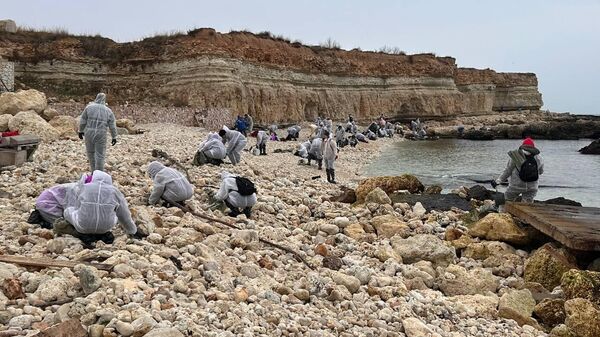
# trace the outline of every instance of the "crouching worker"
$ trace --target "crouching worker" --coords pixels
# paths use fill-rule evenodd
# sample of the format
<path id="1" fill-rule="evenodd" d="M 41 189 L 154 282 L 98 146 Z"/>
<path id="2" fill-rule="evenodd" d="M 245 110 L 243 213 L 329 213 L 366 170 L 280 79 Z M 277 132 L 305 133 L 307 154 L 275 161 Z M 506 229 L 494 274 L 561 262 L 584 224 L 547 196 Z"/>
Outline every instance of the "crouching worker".
<path id="1" fill-rule="evenodd" d="M 166 167 L 161 163 L 153 160 L 148 167 L 148 173 L 154 184 L 153 189 L 148 201 L 148 205 L 153 205 L 158 203 L 162 199 L 174 206 L 175 203 L 181 203 L 189 199 L 193 196 L 193 187 L 182 173 L 172 168 Z"/>
<path id="2" fill-rule="evenodd" d="M 241 160 L 241 154 L 247 143 L 246 137 L 239 132 L 234 130 L 230 130 L 225 126 L 222 127 L 224 128 L 219 131 L 219 136 L 227 143 L 226 154 L 229 159 L 233 165 L 237 165 Z"/>
<path id="3" fill-rule="evenodd" d="M 321 147 L 323 141 L 322 138 L 314 138 L 311 142 L 310 148 L 308 150 L 308 165 L 311 165 L 311 160 L 315 160 L 317 162 L 318 168 L 320 171 L 322 168 L 323 154 L 322 149 L 323 151 L 322 146 Z M 325 130 L 323 130 L 322 134 L 328 133 L 327 134 L 327 138 L 330 134 Z"/>
<path id="4" fill-rule="evenodd" d="M 300 131 L 301 131 L 301 127 L 299 125 L 295 125 L 290 127 L 287 129 L 287 136 L 284 141 L 288 141 L 292 140 L 296 141 L 299 137 Z"/>
<path id="5" fill-rule="evenodd" d="M 58 219 L 54 224 L 54 233 L 59 234 L 68 234 L 78 238 L 84 243 L 84 247 L 91 248 L 93 243 L 100 240 L 106 243 L 112 243 L 114 239 L 112 231 L 116 224 L 120 223 L 125 233 L 135 238 L 140 239 L 148 235 L 139 231 L 131 216 L 126 199 L 120 191 L 112 184 L 112 177 L 103 171 L 95 170 L 90 178 L 84 175 L 78 185 L 78 194 L 73 202 L 74 206 L 67 207 L 64 212 L 64 218 Z"/>
<path id="6" fill-rule="evenodd" d="M 256 190 L 253 183 L 247 178 L 236 176 L 227 172 L 223 172 L 221 176 L 223 178 L 219 189 L 215 196 L 215 199 L 223 201 L 227 207 L 231 210 L 228 215 L 232 217 L 236 217 L 241 214 L 245 214 L 248 219 L 251 215 L 251 209 L 257 202 Z"/>
<path id="7" fill-rule="evenodd" d="M 66 207 L 68 197 L 76 195 L 77 183 L 67 183 L 54 186 L 43 191 L 39 196 L 36 201 L 35 209 L 31 214 L 28 220 L 28 223 L 33 224 L 40 224 L 42 228 L 52 229 L 52 225 L 55 221 L 63 216 L 64 208 Z"/>
<path id="8" fill-rule="evenodd" d="M 207 140 L 200 144 L 199 148 L 194 158 L 193 163 L 194 165 L 199 166 L 206 164 L 210 164 L 220 166 L 223 162 L 223 160 L 226 156 L 226 149 L 222 139 L 219 134 L 213 133 L 209 133 Z"/>

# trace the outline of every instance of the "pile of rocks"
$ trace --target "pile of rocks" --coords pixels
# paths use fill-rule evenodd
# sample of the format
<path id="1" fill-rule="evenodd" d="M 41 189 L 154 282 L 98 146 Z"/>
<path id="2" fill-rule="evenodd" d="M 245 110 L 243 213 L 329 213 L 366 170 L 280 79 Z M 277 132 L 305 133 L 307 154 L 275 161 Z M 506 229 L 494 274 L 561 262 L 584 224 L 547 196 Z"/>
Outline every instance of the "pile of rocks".
<path id="1" fill-rule="evenodd" d="M 46 95 L 43 93 L 33 89 L 21 90 L 14 93 L 8 92 L 0 94 L 0 132 L 19 130 L 21 134 L 31 134 L 39 136 L 44 142 L 51 142 L 60 139 L 76 139 L 79 121 L 78 118 L 67 115 L 62 111 L 57 110 L 48 106 Z M 130 120 L 126 119 L 119 119 L 117 125 L 121 134 L 138 134 L 144 132 Z M 81 113 L 83 109 L 78 111 L 77 115 Z"/>
<path id="2" fill-rule="evenodd" d="M 393 203 L 385 189 L 423 189 L 413 177 L 404 176 L 405 186 L 390 178 L 379 184 L 371 180 L 361 182 L 361 166 L 378 153 L 379 147 L 395 140 L 383 140 L 341 150 L 338 165 L 340 183 L 356 191 L 362 200 L 354 204 L 332 201 L 341 193 L 338 186 L 326 183 L 315 166 L 300 165 L 288 150 L 298 145 L 291 142 L 268 142 L 268 157 L 244 154 L 241 165 L 191 167 L 191 162 L 197 146 L 207 134 L 200 129 L 159 124 L 143 126 L 150 131 L 138 136 L 123 135 L 118 145 L 109 149 L 106 169 L 127 199 L 137 223 L 151 234 L 144 240 L 128 239 L 119 228 L 115 230 L 115 242 L 109 245 L 99 242 L 94 250 L 84 250 L 79 240 L 71 237 L 54 237 L 53 232 L 25 222 L 40 191 L 57 183 L 76 180 L 88 168 L 83 145 L 80 141 L 62 140 L 40 145 L 35 160 L 0 176 L 0 216 L 4 221 L 0 241 L 2 253 L 76 261 L 95 261 L 114 266 L 110 272 L 95 269 L 83 263 L 74 268 L 31 270 L 0 262 L 0 330 L 32 335 L 55 325 L 77 320 L 91 336 L 244 336 L 263 335 L 360 336 L 543 336 L 553 327 L 555 337 L 562 330 L 590 337 L 581 331 L 594 331 L 598 285 L 593 272 L 577 270 L 567 252 L 546 245 L 531 254 L 527 249 L 528 233 L 509 217 L 491 214 L 468 228 L 463 221 L 464 210 L 428 211 L 420 204 Z M 162 150 L 189 167 L 190 180 L 198 189 L 187 205 L 195 211 L 235 223 L 241 230 L 234 230 L 201 220 L 178 209 L 145 205 L 152 184 L 145 171 L 153 148 Z M 223 169 L 251 178 L 260 192 L 251 220 L 242 215 L 234 220 L 209 207 L 212 193 Z M 297 251 L 313 268 L 309 268 L 290 254 L 259 243 L 260 236 Z"/>

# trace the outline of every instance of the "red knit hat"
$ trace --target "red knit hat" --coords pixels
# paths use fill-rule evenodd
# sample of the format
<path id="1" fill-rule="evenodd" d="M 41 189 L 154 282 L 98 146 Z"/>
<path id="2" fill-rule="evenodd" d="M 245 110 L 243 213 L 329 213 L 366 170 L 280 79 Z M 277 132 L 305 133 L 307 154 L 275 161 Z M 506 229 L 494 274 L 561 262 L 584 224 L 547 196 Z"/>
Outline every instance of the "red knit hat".
<path id="1" fill-rule="evenodd" d="M 529 137 L 528 137 L 523 141 L 522 146 L 531 147 L 535 147 L 534 141 Z"/>

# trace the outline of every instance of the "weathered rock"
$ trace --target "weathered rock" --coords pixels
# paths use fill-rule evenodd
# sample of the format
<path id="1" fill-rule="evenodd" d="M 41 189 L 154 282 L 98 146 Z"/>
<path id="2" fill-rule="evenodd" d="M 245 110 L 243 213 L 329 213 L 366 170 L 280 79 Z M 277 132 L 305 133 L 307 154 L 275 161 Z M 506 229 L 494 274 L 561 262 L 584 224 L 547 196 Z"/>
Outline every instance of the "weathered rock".
<path id="1" fill-rule="evenodd" d="M 75 268 L 79 278 L 81 287 L 86 295 L 90 294 L 96 291 L 100 287 L 102 282 L 101 278 L 97 274 L 97 270 L 93 267 L 85 265 L 79 265 Z"/>
<path id="2" fill-rule="evenodd" d="M 9 278 L 11 279 L 6 279 L 2 282 L 1 289 L 4 294 L 7 298 L 12 300 L 25 297 L 25 295 L 22 288 L 20 280 L 15 278 Z"/>
<path id="3" fill-rule="evenodd" d="M 345 286 L 351 293 L 356 293 L 359 289 L 361 285 L 361 283 L 359 279 L 353 276 L 349 275 L 339 272 L 334 272 L 332 275 L 332 279 L 336 284 Z"/>
<path id="4" fill-rule="evenodd" d="M 70 116 L 66 116 L 57 116 L 50 120 L 49 124 L 57 130 L 60 138 L 67 139 L 75 139 L 77 136 L 77 132 L 78 128 L 77 124 L 76 119 Z"/>
<path id="5" fill-rule="evenodd" d="M 152 317 L 148 316 L 143 316 L 134 320 L 131 324 L 131 325 L 133 329 L 133 336 L 136 337 L 141 337 L 148 333 L 157 323 Z"/>
<path id="6" fill-rule="evenodd" d="M 565 302 L 565 308 L 566 316 L 565 325 L 578 337 L 595 337 L 600 336 L 600 308 L 587 299 L 577 298 L 575 299 L 571 299 Z"/>
<path id="7" fill-rule="evenodd" d="M 475 268 L 468 271 L 463 267 L 456 265 L 450 265 L 438 276 L 437 283 L 441 291 L 447 296 L 464 295 L 484 294 L 487 292 L 496 292 L 499 285 L 499 281 L 497 277 L 492 274 L 489 270 L 481 268 Z"/>
<path id="8" fill-rule="evenodd" d="M 563 323 L 564 323 L 566 316 L 564 308 L 565 300 L 563 299 L 545 299 L 537 304 L 534 309 L 534 315 L 540 319 L 543 324 L 551 328 Z"/>
<path id="9" fill-rule="evenodd" d="M 332 255 L 324 257 L 322 263 L 323 267 L 334 270 L 338 270 L 342 267 L 343 263 L 341 259 L 335 255 Z"/>
<path id="10" fill-rule="evenodd" d="M 472 140 L 492 140 L 495 138 L 493 132 L 487 130 L 483 130 L 469 129 L 471 130 L 467 130 L 463 133 L 462 138 Z"/>
<path id="11" fill-rule="evenodd" d="M 440 335 L 434 332 L 424 323 L 419 319 L 414 317 L 410 317 L 402 320 L 402 326 L 404 327 L 404 331 L 407 337 L 440 337 Z"/>
<path id="12" fill-rule="evenodd" d="M 448 211 L 454 208 L 465 210 L 469 210 L 473 207 L 468 201 L 455 194 L 414 194 L 392 193 L 388 195 L 394 204 L 399 203 L 406 203 L 410 205 L 414 205 L 417 203 L 421 203 L 424 208 L 429 211 L 433 210 L 440 211 Z"/>
<path id="13" fill-rule="evenodd" d="M 116 330 L 120 333 L 119 334 L 125 337 L 129 337 L 133 334 L 134 330 L 131 324 L 127 322 L 117 321 L 115 325 Z"/>
<path id="14" fill-rule="evenodd" d="M 401 256 L 404 263 L 411 264 L 423 260 L 432 262 L 436 266 L 446 266 L 454 262 L 456 256 L 455 249 L 452 247 L 447 245 L 435 235 L 425 234 L 419 234 L 405 239 L 403 239 L 397 236 L 392 238 L 391 241 L 392 246 L 397 253 Z"/>
<path id="15" fill-rule="evenodd" d="M 152 330 L 143 337 L 184 337 L 184 335 L 178 330 L 174 328 L 157 328 Z"/>
<path id="16" fill-rule="evenodd" d="M 490 319 L 496 319 L 498 315 L 497 306 L 498 308 L 499 299 L 497 295 L 488 293 L 487 295 L 476 294 L 474 295 L 459 295 L 447 298 L 454 303 L 461 309 L 458 310 L 464 310 L 471 317 L 482 317 Z"/>
<path id="17" fill-rule="evenodd" d="M 67 296 L 67 292 L 70 286 L 68 282 L 60 277 L 55 277 L 41 283 L 33 295 L 37 296 L 41 300 L 47 302 L 56 301 L 54 300 L 63 299 Z"/>
<path id="18" fill-rule="evenodd" d="M 19 112 L 31 110 L 40 113 L 47 107 L 47 103 L 45 94 L 33 89 L 28 90 L 21 90 L 14 93 L 10 92 L 5 92 L 0 95 L 0 114 L 9 114 L 14 115 Z"/>
<path id="19" fill-rule="evenodd" d="M 19 130 L 21 134 L 30 134 L 38 136 L 44 141 L 49 142 L 57 140 L 59 137 L 59 132 L 41 117 L 33 110 L 23 111 L 18 113 L 9 120 L 9 130 L 14 131 Z"/>
<path id="20" fill-rule="evenodd" d="M 600 154 L 600 139 L 597 139 L 588 145 L 580 149 L 579 152 L 582 154 L 589 154 L 596 155 Z"/>
<path id="21" fill-rule="evenodd" d="M 355 240 L 358 240 L 362 238 L 366 233 L 360 223 L 354 223 L 352 224 L 351 224 L 345 228 L 344 229 L 344 234 L 350 237 Z"/>
<path id="22" fill-rule="evenodd" d="M 88 335 L 86 329 L 82 325 L 77 319 L 70 319 L 63 322 L 52 326 L 42 331 L 35 335 L 37 337 L 87 337 Z"/>
<path id="23" fill-rule="evenodd" d="M 574 257 L 564 249 L 557 247 L 549 242 L 537 250 L 525 261 L 524 279 L 529 282 L 535 282 L 539 283 L 547 289 L 552 290 L 561 283 L 561 279 L 563 274 L 572 269 L 576 269 L 577 265 Z"/>
<path id="24" fill-rule="evenodd" d="M 379 237 L 388 238 L 398 235 L 401 237 L 407 237 L 410 232 L 410 228 L 407 223 L 401 220 L 392 214 L 388 214 L 375 217 L 371 220 L 371 224 L 375 229 Z"/>
<path id="25" fill-rule="evenodd" d="M 381 188 L 377 187 L 376 188 L 369 192 L 365 198 L 365 203 L 369 203 L 384 204 L 391 204 L 391 200 L 387 194 Z"/>
<path id="26" fill-rule="evenodd" d="M 330 201 L 340 202 L 345 203 L 354 204 L 357 200 L 356 193 L 354 189 L 350 189 L 342 185 L 340 186 L 341 192 L 340 194 L 336 196 L 331 198 Z"/>
<path id="27" fill-rule="evenodd" d="M 431 185 L 426 188 L 424 192 L 425 194 L 434 195 L 440 194 L 442 191 L 443 190 L 441 186 L 437 185 Z"/>
<path id="28" fill-rule="evenodd" d="M 412 193 L 418 193 L 424 191 L 424 187 L 420 181 L 414 176 L 406 174 L 401 176 L 389 176 L 368 178 L 360 182 L 356 190 L 357 202 L 364 202 L 368 194 L 376 188 L 380 188 L 388 194 L 400 190 L 407 190 Z"/>
<path id="29" fill-rule="evenodd" d="M 566 325 L 562 324 L 561 324 L 552 329 L 552 330 L 549 335 L 551 337 L 576 337 L 573 331 L 569 329 Z"/>
<path id="30" fill-rule="evenodd" d="M 493 241 L 501 241 L 517 245 L 525 245 L 529 243 L 530 239 L 526 231 L 525 231 L 517 225 L 510 214 L 504 213 L 490 213 L 470 227 L 468 233 L 469 235 L 482 238 Z"/>
<path id="31" fill-rule="evenodd" d="M 59 115 L 58 111 L 55 109 L 47 107 L 41 114 L 40 112 L 40 116 L 44 118 L 45 120 L 49 122 L 50 121 Z M 75 118 L 72 119 L 76 120 Z"/>
<path id="32" fill-rule="evenodd" d="M 1 114 L 0 117 L 0 132 L 4 132 L 9 130 L 9 121 L 12 117 L 12 115 L 8 114 Z"/>
<path id="33" fill-rule="evenodd" d="M 542 201 L 542 203 L 555 205 L 559 205 L 574 206 L 581 207 L 582 205 L 581 203 L 576 201 L 572 200 L 562 197 L 555 197 L 557 198 L 553 198 Z"/>
<path id="34" fill-rule="evenodd" d="M 586 299 L 592 302 L 596 305 L 600 306 L 600 272 L 589 271 L 572 269 L 562 275 L 561 283 L 561 287 L 564 293 L 565 299 L 581 298 Z"/>
<path id="35" fill-rule="evenodd" d="M 471 186 L 468 190 L 467 197 L 469 199 L 473 199 L 481 201 L 488 200 L 495 200 L 495 198 L 496 192 L 489 190 L 483 186 L 481 185 L 476 185 L 472 187 Z"/>
<path id="36" fill-rule="evenodd" d="M 536 303 L 529 290 L 525 289 L 520 290 L 509 290 L 500 297 L 498 311 L 498 315 L 501 317 L 515 320 L 520 325 L 535 325 L 535 321 L 531 317 L 533 311 L 535 307 Z"/>

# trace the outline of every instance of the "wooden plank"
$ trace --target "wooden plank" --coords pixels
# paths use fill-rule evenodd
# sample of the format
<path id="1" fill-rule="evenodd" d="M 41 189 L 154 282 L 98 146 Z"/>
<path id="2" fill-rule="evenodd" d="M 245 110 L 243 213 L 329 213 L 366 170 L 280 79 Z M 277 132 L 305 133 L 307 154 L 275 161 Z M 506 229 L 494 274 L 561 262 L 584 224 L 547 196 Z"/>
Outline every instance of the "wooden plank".
<path id="1" fill-rule="evenodd" d="M 51 259 L 41 258 L 36 258 L 24 256 L 6 255 L 0 255 L 0 262 L 3 262 L 15 264 L 23 266 L 28 266 L 46 268 L 73 268 L 79 264 L 85 264 L 96 268 L 96 269 L 108 271 L 112 270 L 113 266 L 108 264 L 94 263 L 78 261 L 67 261 Z"/>
<path id="2" fill-rule="evenodd" d="M 506 203 L 506 210 L 511 214 L 520 220 L 532 226 L 570 248 L 579 250 L 594 251 L 600 251 L 600 208 L 539 204 L 513 203 Z"/>

